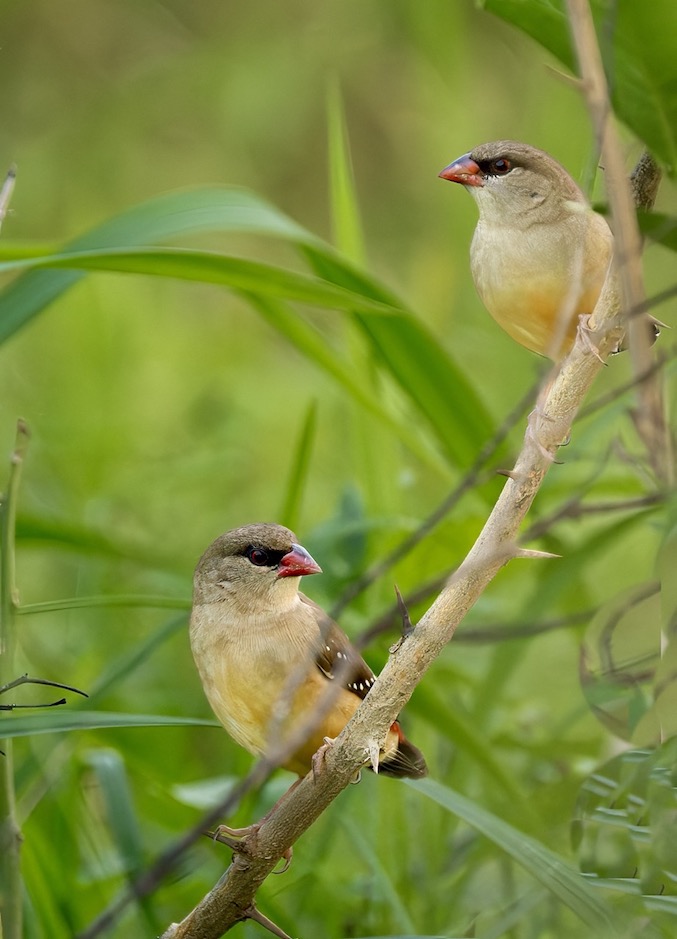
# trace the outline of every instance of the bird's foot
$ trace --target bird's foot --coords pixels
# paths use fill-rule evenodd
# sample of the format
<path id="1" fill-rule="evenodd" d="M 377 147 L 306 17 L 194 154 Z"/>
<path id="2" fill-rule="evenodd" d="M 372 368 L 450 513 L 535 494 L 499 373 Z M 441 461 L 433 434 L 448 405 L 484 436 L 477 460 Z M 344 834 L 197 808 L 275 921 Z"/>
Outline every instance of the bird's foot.
<path id="1" fill-rule="evenodd" d="M 261 826 L 262 822 L 258 822 L 244 828 L 234 828 L 224 825 L 220 825 L 212 832 L 204 833 L 213 840 L 225 844 L 235 852 L 239 854 L 249 854 L 246 841 L 251 835 L 255 835 Z M 293 846 L 285 850 L 280 859 L 284 861 L 283 867 L 273 872 L 277 874 L 285 873 L 290 866 L 293 856 Z"/>
<path id="2" fill-rule="evenodd" d="M 577 334 L 588 352 L 596 357 L 603 365 L 607 364 L 601 354 L 595 338 L 599 334 L 589 326 L 590 314 L 580 314 L 578 319 Z M 618 344 L 614 352 L 620 351 L 620 340 Z"/>
<path id="3" fill-rule="evenodd" d="M 313 755 L 311 761 L 314 782 L 324 770 L 326 754 L 333 745 L 336 739 L 325 736 L 323 739 L 323 743 Z"/>

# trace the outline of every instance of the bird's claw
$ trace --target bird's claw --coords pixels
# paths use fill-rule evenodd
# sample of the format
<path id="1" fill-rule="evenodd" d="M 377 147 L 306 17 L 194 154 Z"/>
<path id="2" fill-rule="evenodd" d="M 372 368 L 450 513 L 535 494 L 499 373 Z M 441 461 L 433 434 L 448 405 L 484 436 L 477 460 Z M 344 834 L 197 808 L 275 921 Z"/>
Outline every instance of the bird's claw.
<path id="1" fill-rule="evenodd" d="M 597 335 L 596 331 L 589 326 L 590 314 L 580 314 L 578 319 L 577 334 L 587 351 L 598 359 L 603 365 L 607 364 L 600 353 L 599 348 L 593 337 Z M 620 345 L 620 340 L 617 349 L 614 351 L 619 351 Z"/>
<path id="2" fill-rule="evenodd" d="M 290 866 L 293 858 L 293 847 L 291 846 L 285 850 L 280 859 L 284 861 L 283 866 L 278 870 L 273 871 L 274 874 L 278 875 L 286 873 Z"/>
<path id="3" fill-rule="evenodd" d="M 315 781 L 324 769 L 324 765 L 326 754 L 330 748 L 334 744 L 335 738 L 331 738 L 326 736 L 323 739 L 323 743 L 313 755 L 311 761 L 313 780 Z"/>

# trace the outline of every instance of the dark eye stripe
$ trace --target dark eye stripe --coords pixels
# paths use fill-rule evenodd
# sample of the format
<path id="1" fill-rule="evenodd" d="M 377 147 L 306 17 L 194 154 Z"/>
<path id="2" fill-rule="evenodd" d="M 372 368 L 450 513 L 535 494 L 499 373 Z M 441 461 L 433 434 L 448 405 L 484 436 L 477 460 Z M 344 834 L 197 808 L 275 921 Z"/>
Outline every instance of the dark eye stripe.
<path id="1" fill-rule="evenodd" d="M 504 157 L 500 157 L 493 160 L 485 160 L 478 163 L 483 173 L 490 176 L 500 176 L 505 175 L 513 169 L 513 163 L 508 159 Z"/>
<path id="2" fill-rule="evenodd" d="M 283 550 L 275 550 L 254 544 L 250 544 L 240 553 L 249 559 L 252 564 L 256 566 L 274 568 L 278 566 L 280 562 L 287 552 Z"/>

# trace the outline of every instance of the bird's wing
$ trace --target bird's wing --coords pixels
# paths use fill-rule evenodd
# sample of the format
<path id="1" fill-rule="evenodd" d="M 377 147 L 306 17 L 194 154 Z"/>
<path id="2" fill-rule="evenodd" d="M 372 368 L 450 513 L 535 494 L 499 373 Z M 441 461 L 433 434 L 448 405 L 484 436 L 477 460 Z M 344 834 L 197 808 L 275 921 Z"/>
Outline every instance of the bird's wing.
<path id="1" fill-rule="evenodd" d="M 316 615 L 320 634 L 315 660 L 320 671 L 329 679 L 333 679 L 340 670 L 343 685 L 348 690 L 363 699 L 367 694 L 376 679 L 375 674 L 355 649 L 346 635 L 322 608 L 304 595 L 300 594 L 302 601 L 311 607 Z"/>
<path id="2" fill-rule="evenodd" d="M 340 671 L 343 687 L 363 700 L 376 680 L 375 675 L 353 646 L 348 638 L 333 620 L 320 607 L 304 595 L 299 594 L 303 602 L 311 607 L 316 618 L 319 634 L 315 660 L 320 671 L 329 679 L 333 679 Z M 421 752 L 405 736 L 397 720 L 391 725 L 390 734 L 396 734 L 397 745 L 394 752 L 380 761 L 379 772 L 386 776 L 419 778 L 425 776 L 428 772 L 425 760 Z M 350 663 L 344 673 L 345 662 Z"/>

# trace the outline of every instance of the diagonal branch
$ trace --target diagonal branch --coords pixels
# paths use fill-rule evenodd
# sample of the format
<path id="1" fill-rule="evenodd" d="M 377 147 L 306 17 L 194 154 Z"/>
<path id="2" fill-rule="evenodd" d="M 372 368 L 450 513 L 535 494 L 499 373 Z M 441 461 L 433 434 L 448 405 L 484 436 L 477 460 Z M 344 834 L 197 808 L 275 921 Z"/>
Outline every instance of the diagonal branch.
<path id="1" fill-rule="evenodd" d="M 277 861 L 353 779 L 356 769 L 364 764 L 370 751 L 384 741 L 391 723 L 404 707 L 424 673 L 452 637 L 459 623 L 498 571 L 520 553 L 516 543 L 519 530 L 544 477 L 553 464 L 553 456 L 561 442 L 567 438 L 574 419 L 592 383 L 624 331 L 616 276 L 609 275 L 590 323 L 600 357 L 592 353 L 589 343 L 579 339 L 562 365 L 528 431 L 520 455 L 491 514 L 472 549 L 412 633 L 396 647 L 379 678 L 353 718 L 325 755 L 325 771 L 300 780 L 291 794 L 251 832 L 221 880 L 181 923 L 170 926 L 162 939 L 216 939 L 235 924 L 249 917 L 256 891 L 276 865 Z"/>

